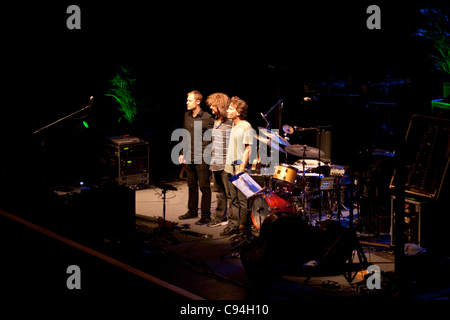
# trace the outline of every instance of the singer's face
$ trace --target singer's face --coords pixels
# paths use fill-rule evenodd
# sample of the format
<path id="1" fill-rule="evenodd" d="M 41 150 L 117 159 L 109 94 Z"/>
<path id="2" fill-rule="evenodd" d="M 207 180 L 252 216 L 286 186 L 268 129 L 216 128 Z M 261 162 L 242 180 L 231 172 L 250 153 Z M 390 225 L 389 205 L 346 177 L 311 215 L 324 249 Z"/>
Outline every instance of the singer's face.
<path id="1" fill-rule="evenodd" d="M 188 110 L 190 111 L 195 109 L 200 105 L 200 101 L 199 100 L 195 100 L 195 98 L 194 94 L 189 94 L 191 95 L 188 95 L 186 103 L 187 107 L 187 111 Z"/>
<path id="2" fill-rule="evenodd" d="M 234 104 L 230 104 L 228 108 L 227 109 L 227 118 L 230 119 L 234 120 L 235 119 L 238 117 L 239 117 L 240 113 L 237 112 Z"/>

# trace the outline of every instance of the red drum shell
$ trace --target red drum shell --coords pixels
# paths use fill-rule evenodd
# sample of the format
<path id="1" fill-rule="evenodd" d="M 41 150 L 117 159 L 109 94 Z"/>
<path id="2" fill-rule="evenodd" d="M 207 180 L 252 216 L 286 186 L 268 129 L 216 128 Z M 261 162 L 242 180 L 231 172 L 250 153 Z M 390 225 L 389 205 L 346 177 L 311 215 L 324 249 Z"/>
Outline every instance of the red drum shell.
<path id="1" fill-rule="evenodd" d="M 252 203 L 252 209 L 251 218 L 255 226 L 260 229 L 262 224 L 266 218 L 275 213 L 279 213 L 294 214 L 296 209 L 292 202 L 287 200 L 280 197 L 276 194 L 271 192 L 267 194 L 259 194 L 254 197 Z"/>

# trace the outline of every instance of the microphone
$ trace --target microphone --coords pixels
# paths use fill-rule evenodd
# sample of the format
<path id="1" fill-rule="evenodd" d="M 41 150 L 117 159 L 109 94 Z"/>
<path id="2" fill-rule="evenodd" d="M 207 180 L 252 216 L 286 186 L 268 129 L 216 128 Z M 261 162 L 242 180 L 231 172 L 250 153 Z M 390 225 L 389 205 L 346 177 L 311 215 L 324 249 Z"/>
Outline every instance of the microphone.
<path id="1" fill-rule="evenodd" d="M 90 97 L 90 101 L 89 108 L 91 112 L 92 110 L 92 106 L 93 96 Z"/>

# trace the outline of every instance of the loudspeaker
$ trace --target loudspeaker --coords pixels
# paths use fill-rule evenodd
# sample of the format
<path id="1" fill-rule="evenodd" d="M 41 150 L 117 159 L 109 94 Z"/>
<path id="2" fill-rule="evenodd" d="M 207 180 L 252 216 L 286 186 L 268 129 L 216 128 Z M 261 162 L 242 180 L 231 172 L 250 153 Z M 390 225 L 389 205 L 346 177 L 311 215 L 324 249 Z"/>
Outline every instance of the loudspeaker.
<path id="1" fill-rule="evenodd" d="M 135 191 L 124 186 L 112 185 L 101 188 L 92 188 L 83 190 L 76 201 L 78 205 L 78 220 L 80 232 L 86 232 L 86 235 L 97 238 L 121 238 L 131 236 L 135 230 Z"/>
<path id="2" fill-rule="evenodd" d="M 281 212 L 277 212 L 268 216 L 264 221 L 261 227 L 260 236 L 251 242 L 250 245 L 244 248 L 241 255 L 241 260 L 249 280 L 253 286 L 261 287 L 272 283 L 280 277 L 285 269 L 300 269 L 303 263 L 311 260 L 312 255 L 310 243 L 310 230 L 307 222 L 291 214 Z"/>
<path id="3" fill-rule="evenodd" d="M 316 139 L 316 147 L 321 149 L 325 154 L 322 158 L 329 159 L 331 159 L 331 148 L 332 132 L 330 131 L 325 131 L 320 134 L 321 135 L 317 134 Z"/>
<path id="4" fill-rule="evenodd" d="M 352 230 L 341 225 L 339 221 L 331 220 L 326 220 L 318 222 L 318 223 L 313 231 L 313 236 L 311 239 L 316 248 L 315 253 L 315 260 L 321 263 L 321 268 L 326 268 L 337 269 L 342 268 L 351 255 L 351 254 L 355 247 L 354 243 L 352 241 Z"/>

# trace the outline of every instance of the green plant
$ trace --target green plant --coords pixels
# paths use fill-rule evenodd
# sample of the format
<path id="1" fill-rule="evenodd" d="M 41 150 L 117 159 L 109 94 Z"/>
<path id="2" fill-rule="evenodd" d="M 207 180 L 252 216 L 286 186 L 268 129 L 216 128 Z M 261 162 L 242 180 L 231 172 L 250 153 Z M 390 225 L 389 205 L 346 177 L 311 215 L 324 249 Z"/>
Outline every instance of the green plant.
<path id="1" fill-rule="evenodd" d="M 434 69 L 442 71 L 450 80 L 450 25 L 449 18 L 444 10 L 438 10 L 427 8 L 419 11 L 426 17 L 426 27 L 423 29 L 417 29 L 413 35 L 422 37 L 430 41 L 436 50 L 436 53 L 429 55 L 434 66 Z"/>
<path id="2" fill-rule="evenodd" d="M 120 69 L 109 82 L 111 83 L 112 87 L 105 95 L 108 96 L 113 97 L 119 105 L 118 110 L 124 112 L 124 115 L 119 118 L 118 122 L 120 122 L 123 117 L 130 123 L 134 122 L 134 119 L 138 111 L 137 103 L 132 93 L 133 83 L 137 80 L 131 77 L 131 72 L 123 66 L 119 66 Z"/>

